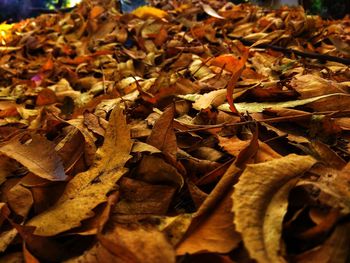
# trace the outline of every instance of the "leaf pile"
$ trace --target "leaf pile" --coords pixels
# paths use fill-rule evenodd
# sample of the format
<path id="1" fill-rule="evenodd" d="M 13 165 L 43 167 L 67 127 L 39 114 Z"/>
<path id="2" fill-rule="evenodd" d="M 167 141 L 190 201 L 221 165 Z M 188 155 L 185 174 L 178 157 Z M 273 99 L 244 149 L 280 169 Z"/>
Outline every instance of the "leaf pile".
<path id="1" fill-rule="evenodd" d="M 349 17 L 338 21 L 328 21 L 306 14 L 302 8 L 286 8 L 271 10 L 248 4 L 236 5 L 217 0 L 201 1 L 151 1 L 151 5 L 138 8 L 129 14 L 121 14 L 115 1 L 85 0 L 70 13 L 44 15 L 12 25 L 0 24 L 0 262 L 318 262 L 345 262 L 349 261 L 350 213 L 350 44 Z"/>

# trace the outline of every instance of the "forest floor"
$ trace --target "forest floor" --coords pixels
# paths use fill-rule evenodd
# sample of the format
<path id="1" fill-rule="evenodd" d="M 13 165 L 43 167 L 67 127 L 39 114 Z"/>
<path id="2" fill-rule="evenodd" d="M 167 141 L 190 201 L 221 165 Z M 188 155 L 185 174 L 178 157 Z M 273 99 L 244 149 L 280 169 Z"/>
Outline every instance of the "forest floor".
<path id="1" fill-rule="evenodd" d="M 350 220 L 350 18 L 334 21 L 306 14 L 301 7 L 270 10 L 249 4 L 235 5 L 219 0 L 197 1 L 153 1 L 153 6 L 140 7 L 130 14 L 121 14 L 113 1 L 85 0 L 70 13 L 44 15 L 9 25 L 0 23 L 0 262 L 202 262 L 345 262 L 349 261 Z"/>

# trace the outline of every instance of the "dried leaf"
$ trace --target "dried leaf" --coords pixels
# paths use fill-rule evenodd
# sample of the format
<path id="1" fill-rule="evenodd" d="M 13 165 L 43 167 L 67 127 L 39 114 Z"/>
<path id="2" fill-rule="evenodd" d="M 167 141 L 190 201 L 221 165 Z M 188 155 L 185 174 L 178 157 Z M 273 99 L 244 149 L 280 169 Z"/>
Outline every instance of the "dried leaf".
<path id="1" fill-rule="evenodd" d="M 149 155 L 151 156 L 146 155 L 143 158 L 137 170 L 138 178 L 146 182 L 157 184 L 168 183 L 176 186 L 181 189 L 184 184 L 184 179 L 180 173 L 178 172 L 176 168 L 169 164 L 161 158 L 155 156 Z"/>
<path id="2" fill-rule="evenodd" d="M 175 263 L 175 253 L 163 234 L 157 230 L 151 229 L 144 229 L 139 226 L 133 226 L 129 227 L 122 225 L 116 225 L 113 230 L 99 236 L 99 242 L 89 250 L 79 257 L 68 260 L 66 263 L 76 263 L 81 262 L 96 263 L 94 262 L 121 263 L 125 262 L 132 263 L 139 263 L 143 262 L 148 263 L 158 262 L 171 263 Z"/>
<path id="3" fill-rule="evenodd" d="M 171 158 L 176 159 L 177 146 L 175 133 L 173 126 L 173 122 L 175 111 L 175 107 L 172 105 L 165 110 L 161 116 L 157 121 L 153 127 L 151 135 L 147 138 L 147 143 L 157 148 L 167 155 L 173 157 Z"/>
<path id="4" fill-rule="evenodd" d="M 34 234 L 44 236 L 52 236 L 76 227 L 80 226 L 82 220 L 94 216 L 92 209 L 99 204 L 107 201 L 107 194 L 115 188 L 116 183 L 127 170 L 124 166 L 125 162 L 129 159 L 129 155 L 132 145 L 130 138 L 130 133 L 121 109 L 117 105 L 112 113 L 106 133 L 106 138 L 103 145 L 96 154 L 95 162 L 91 168 L 87 171 L 77 175 L 70 181 L 61 197 L 54 206 L 30 220 L 27 225 L 36 227 Z"/>
<path id="5" fill-rule="evenodd" d="M 5 155 L 17 161 L 27 168 L 28 170 L 41 177 L 53 181 L 61 181 L 66 180 L 67 176 L 66 175 L 60 158 L 54 148 L 55 148 L 54 144 L 46 139 L 46 138 L 39 135 L 30 135 L 30 138 L 26 138 L 28 135 L 19 135 L 13 138 L 9 141 L 0 147 L 0 152 Z"/>
<path id="6" fill-rule="evenodd" d="M 168 210 L 171 201 L 175 193 L 176 189 L 175 187 L 163 185 L 154 185 L 146 183 L 141 181 L 135 180 L 128 178 L 122 178 L 119 183 L 121 195 L 120 200 L 113 209 L 115 213 L 126 214 L 146 214 L 161 215 L 165 214 Z"/>
<path id="7" fill-rule="evenodd" d="M 197 100 L 193 103 L 193 108 L 197 110 L 205 109 L 211 107 L 211 106 L 216 107 L 217 107 L 224 103 L 226 99 L 226 90 L 224 89 L 219 89 L 221 90 L 212 91 L 203 95 Z"/>
<path id="8" fill-rule="evenodd" d="M 145 18 L 152 17 L 162 19 L 162 18 L 166 18 L 168 15 L 169 14 L 165 11 L 154 7 L 148 6 L 143 6 L 131 11 L 133 12 L 131 13 L 140 18 Z"/>
<path id="9" fill-rule="evenodd" d="M 241 57 L 237 62 L 235 61 L 234 63 L 230 61 L 228 65 L 231 67 L 232 76 L 229 81 L 227 85 L 227 100 L 231 111 L 234 112 L 238 113 L 238 112 L 236 108 L 233 103 L 233 92 L 236 84 L 238 80 L 244 69 L 244 67 L 249 55 L 249 49 L 242 45 L 238 45 L 241 53 Z M 234 67 L 232 66 L 235 65 Z"/>
<path id="10" fill-rule="evenodd" d="M 344 224 L 346 225 L 341 225 L 337 226 L 333 233 L 324 243 L 324 244 L 312 250 L 306 252 L 299 255 L 294 258 L 295 262 L 302 263 L 320 262 L 329 263 L 343 263 L 347 262 L 349 255 L 349 241 L 350 243 L 349 237 L 350 235 L 349 224 Z"/>
<path id="11" fill-rule="evenodd" d="M 239 182 L 235 185 L 232 197 L 233 201 L 233 211 L 235 215 L 234 221 L 237 229 L 241 234 L 245 245 L 251 257 L 259 262 L 285 262 L 280 253 L 280 244 L 282 223 L 287 207 L 287 200 L 289 191 L 294 184 L 291 180 L 300 176 L 314 165 L 316 161 L 311 157 L 292 154 L 281 158 L 258 164 L 247 165 L 247 167 L 240 177 Z"/>
<path id="12" fill-rule="evenodd" d="M 202 3 L 203 10 L 209 15 L 216 18 L 221 19 L 225 19 L 225 18 L 219 15 L 210 5 Z"/>
<path id="13" fill-rule="evenodd" d="M 311 98 L 328 94 L 337 93 L 345 93 L 340 84 L 336 83 L 336 82 L 324 79 L 316 75 L 312 74 L 306 74 L 304 75 L 298 75 L 293 78 L 291 82 L 291 86 L 300 94 L 301 99 Z"/>
<path id="14" fill-rule="evenodd" d="M 233 214 L 231 211 L 232 203 L 230 192 L 200 224 L 194 230 L 190 232 L 184 237 L 183 241 L 179 243 L 176 249 L 177 255 L 192 254 L 212 252 L 215 253 L 227 253 L 238 246 L 241 240 L 240 235 L 235 230 L 235 228 L 232 222 L 233 218 Z"/>

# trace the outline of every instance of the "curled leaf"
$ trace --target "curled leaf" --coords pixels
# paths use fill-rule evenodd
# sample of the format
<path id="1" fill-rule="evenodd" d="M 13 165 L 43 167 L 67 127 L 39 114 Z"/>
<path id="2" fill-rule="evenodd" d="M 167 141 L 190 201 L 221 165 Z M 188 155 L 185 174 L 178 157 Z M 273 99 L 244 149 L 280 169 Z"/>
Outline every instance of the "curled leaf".
<path id="1" fill-rule="evenodd" d="M 280 254 L 280 242 L 283 217 L 286 212 L 288 203 L 287 200 L 289 191 L 294 185 L 293 178 L 296 178 L 312 167 L 316 162 L 311 156 L 299 156 L 291 153 L 290 155 L 277 159 L 258 164 L 247 165 L 247 167 L 241 176 L 238 183 L 234 186 L 233 201 L 233 211 L 235 215 L 234 221 L 237 229 L 241 234 L 245 245 L 251 257 L 259 262 L 286 262 Z"/>
<path id="2" fill-rule="evenodd" d="M 225 19 L 225 18 L 219 15 L 210 5 L 206 4 L 202 4 L 203 9 L 205 12 L 206 13 L 211 16 L 219 19 Z"/>

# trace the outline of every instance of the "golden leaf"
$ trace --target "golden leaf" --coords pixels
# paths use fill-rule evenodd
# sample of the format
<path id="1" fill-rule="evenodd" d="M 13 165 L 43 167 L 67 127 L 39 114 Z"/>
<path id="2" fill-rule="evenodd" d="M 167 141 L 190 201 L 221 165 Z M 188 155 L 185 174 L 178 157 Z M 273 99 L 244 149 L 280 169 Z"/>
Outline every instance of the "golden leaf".
<path id="1" fill-rule="evenodd" d="M 106 133 L 105 141 L 102 147 L 97 151 L 95 161 L 91 168 L 85 172 L 78 174 L 70 181 L 61 197 L 54 206 L 30 220 L 27 225 L 36 226 L 35 234 L 43 236 L 52 236 L 79 226 L 81 221 L 94 215 L 92 209 L 99 204 L 107 201 L 107 194 L 114 189 L 118 180 L 125 174 L 127 170 L 124 165 L 129 158 L 129 154 L 132 146 L 129 129 L 126 124 L 126 121 L 121 109 L 117 106 L 112 113 Z"/>
<path id="2" fill-rule="evenodd" d="M 235 215 L 234 222 L 238 231 L 242 234 L 243 241 L 251 257 L 260 263 L 277 262 L 286 262 L 279 253 L 282 224 L 283 218 L 286 212 L 288 203 L 288 193 L 295 183 L 293 178 L 296 178 L 312 167 L 316 162 L 311 156 L 299 156 L 291 153 L 290 155 L 277 159 L 258 164 L 247 165 L 247 167 L 240 177 L 239 182 L 235 185 L 232 197 L 233 201 L 233 211 Z"/>

